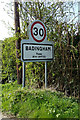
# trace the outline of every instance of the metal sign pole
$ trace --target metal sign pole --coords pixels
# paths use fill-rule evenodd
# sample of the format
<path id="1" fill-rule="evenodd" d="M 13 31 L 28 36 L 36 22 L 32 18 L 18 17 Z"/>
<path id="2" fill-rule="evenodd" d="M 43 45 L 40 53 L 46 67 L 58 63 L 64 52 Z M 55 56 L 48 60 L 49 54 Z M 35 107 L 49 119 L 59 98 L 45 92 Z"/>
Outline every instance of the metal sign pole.
<path id="1" fill-rule="evenodd" d="M 45 88 L 47 88 L 47 61 L 45 61 Z"/>
<path id="2" fill-rule="evenodd" d="M 23 78 L 22 87 L 25 87 L 25 62 L 23 62 Z"/>

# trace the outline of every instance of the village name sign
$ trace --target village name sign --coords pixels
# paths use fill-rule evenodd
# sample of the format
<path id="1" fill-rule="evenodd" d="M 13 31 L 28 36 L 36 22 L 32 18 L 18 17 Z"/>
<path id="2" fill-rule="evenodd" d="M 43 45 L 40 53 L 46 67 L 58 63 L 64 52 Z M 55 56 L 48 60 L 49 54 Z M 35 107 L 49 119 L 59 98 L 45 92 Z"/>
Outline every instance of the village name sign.
<path id="1" fill-rule="evenodd" d="M 34 21 L 30 24 L 28 28 L 28 32 L 29 40 L 24 39 L 22 40 L 21 41 L 21 60 L 23 63 L 23 87 L 25 87 L 25 62 L 36 62 L 45 61 L 45 89 L 47 86 L 47 61 L 49 61 L 53 60 L 53 44 L 49 41 L 47 39 L 47 31 L 46 27 L 43 22 L 39 20 L 36 20 Z"/>
<path id="2" fill-rule="evenodd" d="M 23 39 L 21 42 L 21 60 L 24 62 L 29 62 L 44 61 L 49 61 L 53 60 L 53 44 L 51 42 L 47 41 L 47 30 L 43 22 L 39 20 L 36 20 L 34 21 L 30 24 L 28 28 L 28 32 L 29 40 L 27 40 Z"/>

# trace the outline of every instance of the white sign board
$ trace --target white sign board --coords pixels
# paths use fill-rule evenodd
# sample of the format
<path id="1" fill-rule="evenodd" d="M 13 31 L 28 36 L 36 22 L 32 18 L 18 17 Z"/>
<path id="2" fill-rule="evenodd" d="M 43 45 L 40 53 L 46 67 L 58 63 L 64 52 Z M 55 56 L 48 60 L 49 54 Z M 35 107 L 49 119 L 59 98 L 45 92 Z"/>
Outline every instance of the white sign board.
<path id="1" fill-rule="evenodd" d="M 23 43 L 22 46 L 22 60 L 25 61 L 29 61 L 27 62 L 32 61 L 48 61 L 53 59 L 53 53 L 52 55 L 53 51 L 53 46 L 50 44 L 41 44 L 27 43 Z"/>

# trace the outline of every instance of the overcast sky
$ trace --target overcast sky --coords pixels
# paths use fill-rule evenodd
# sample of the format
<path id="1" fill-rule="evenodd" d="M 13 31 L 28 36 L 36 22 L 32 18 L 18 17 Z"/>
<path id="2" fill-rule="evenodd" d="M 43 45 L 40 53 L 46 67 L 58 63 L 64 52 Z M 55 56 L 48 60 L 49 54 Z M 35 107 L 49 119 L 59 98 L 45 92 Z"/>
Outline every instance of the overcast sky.
<path id="1" fill-rule="evenodd" d="M 0 1 L 0 40 L 4 40 L 4 38 L 10 37 L 11 36 L 10 27 L 13 27 L 14 26 L 14 22 L 12 18 L 8 16 L 7 11 L 4 11 L 4 9 L 3 8 L 5 8 L 6 2 L 8 3 L 9 0 L 8 1 L 6 0 L 6 2 L 4 2 L 5 0 Z M 4 22 L 6 22 L 4 23 Z M 6 23 L 6 24 L 5 24 Z M 9 25 L 10 24 L 10 25 Z"/>

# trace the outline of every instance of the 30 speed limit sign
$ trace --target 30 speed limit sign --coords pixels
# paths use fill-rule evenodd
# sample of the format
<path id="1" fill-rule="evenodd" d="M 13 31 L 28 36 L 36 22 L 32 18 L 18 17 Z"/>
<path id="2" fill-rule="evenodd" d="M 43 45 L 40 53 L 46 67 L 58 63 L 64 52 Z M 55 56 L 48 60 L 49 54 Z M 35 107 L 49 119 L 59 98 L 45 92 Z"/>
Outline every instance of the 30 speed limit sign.
<path id="1" fill-rule="evenodd" d="M 46 37 L 46 27 L 45 26 L 41 21 L 37 20 L 33 22 L 31 26 L 31 35 L 33 39 L 37 42 L 42 42 Z"/>

